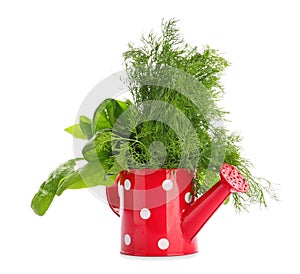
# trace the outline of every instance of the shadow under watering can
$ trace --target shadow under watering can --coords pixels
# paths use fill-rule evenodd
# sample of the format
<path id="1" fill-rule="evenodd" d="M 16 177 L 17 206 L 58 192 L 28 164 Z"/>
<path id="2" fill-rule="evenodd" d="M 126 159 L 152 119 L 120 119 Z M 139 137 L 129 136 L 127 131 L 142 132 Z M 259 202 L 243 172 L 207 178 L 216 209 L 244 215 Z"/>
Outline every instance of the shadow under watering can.
<path id="1" fill-rule="evenodd" d="M 107 199 L 110 206 L 115 213 L 121 217 L 121 254 L 140 256 L 168 256 L 194 254 L 198 251 L 196 235 L 208 220 L 232 192 L 248 192 L 249 185 L 235 167 L 229 165 L 225 163 L 220 167 L 220 181 L 199 198 L 193 198 L 192 191 L 193 182 L 192 182 L 194 174 L 189 170 L 180 168 L 176 169 L 149 169 L 122 171 L 113 186 L 106 188 Z"/>

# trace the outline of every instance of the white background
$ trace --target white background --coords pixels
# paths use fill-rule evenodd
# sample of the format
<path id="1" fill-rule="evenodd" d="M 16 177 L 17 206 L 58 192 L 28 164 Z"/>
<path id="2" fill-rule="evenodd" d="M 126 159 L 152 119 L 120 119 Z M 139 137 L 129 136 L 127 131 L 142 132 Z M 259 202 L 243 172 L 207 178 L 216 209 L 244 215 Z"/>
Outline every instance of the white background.
<path id="1" fill-rule="evenodd" d="M 299 273 L 299 187 L 299 95 L 299 18 L 297 1 L 144 1 L 13 1 L 0 1 L 0 106 L 1 128 L 0 273 L 101 273 L 114 270 L 126 273 L 151 273 L 155 271 L 173 273 L 267 273 L 278 272 Z M 31 198 L 50 171 L 60 163 L 73 157 L 72 138 L 62 130 L 73 123 L 81 102 L 89 91 L 102 79 L 123 68 L 121 55 L 127 48 L 127 42 L 138 40 L 141 34 L 152 29 L 159 30 L 161 18 L 175 17 L 180 19 L 179 26 L 187 42 L 200 46 L 207 44 L 220 49 L 232 64 L 224 77 L 226 95 L 222 103 L 231 113 L 231 129 L 237 129 L 243 136 L 244 155 L 252 160 L 256 167 L 255 175 L 266 177 L 275 183 L 279 184 L 281 203 L 270 202 L 268 210 L 252 207 L 251 212 L 236 216 L 231 206 L 222 206 L 199 234 L 199 253 L 194 256 L 159 259 L 127 257 L 119 255 L 119 220 L 106 205 L 94 197 L 88 190 L 68 191 L 54 201 L 53 205 L 44 217 L 35 216 L 30 207 Z"/>

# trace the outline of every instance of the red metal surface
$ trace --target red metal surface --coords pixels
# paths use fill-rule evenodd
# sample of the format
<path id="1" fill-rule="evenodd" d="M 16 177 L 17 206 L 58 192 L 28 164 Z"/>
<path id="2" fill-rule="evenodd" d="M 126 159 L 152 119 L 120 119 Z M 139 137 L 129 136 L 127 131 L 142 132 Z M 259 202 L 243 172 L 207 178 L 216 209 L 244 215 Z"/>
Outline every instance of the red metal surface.
<path id="1" fill-rule="evenodd" d="M 220 167 L 220 174 L 221 180 L 203 195 L 194 202 L 184 213 L 182 225 L 182 229 L 183 233 L 188 239 L 192 239 L 199 231 L 219 207 L 228 197 L 232 192 L 248 192 L 249 186 L 242 175 L 238 172 L 236 168 L 225 163 Z"/>
<path id="2" fill-rule="evenodd" d="M 121 216 L 122 221 L 121 236 L 121 253 L 129 255 L 144 256 L 167 256 L 191 254 L 197 252 L 197 241 L 195 237 L 197 233 L 215 211 L 233 191 L 248 191 L 248 185 L 245 181 L 242 176 L 238 174 L 234 168 L 225 164 L 221 168 L 221 180 L 217 184 L 201 197 L 193 202 L 191 197 L 193 173 L 185 169 L 135 170 L 130 170 L 132 172 L 122 171 L 115 185 L 107 189 L 107 196 L 110 206 L 116 214 Z"/>
<path id="3" fill-rule="evenodd" d="M 120 216 L 120 199 L 118 190 L 119 186 L 118 184 L 119 180 L 119 176 L 117 176 L 116 179 L 116 183 L 110 187 L 107 187 L 106 190 L 106 194 L 108 203 L 110 207 L 116 215 Z"/>

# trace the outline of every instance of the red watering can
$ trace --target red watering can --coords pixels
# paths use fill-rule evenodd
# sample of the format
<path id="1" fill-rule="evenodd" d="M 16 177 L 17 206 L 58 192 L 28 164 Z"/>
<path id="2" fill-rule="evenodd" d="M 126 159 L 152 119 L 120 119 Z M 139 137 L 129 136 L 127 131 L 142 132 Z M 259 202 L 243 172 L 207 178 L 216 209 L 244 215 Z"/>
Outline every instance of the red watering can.
<path id="1" fill-rule="evenodd" d="M 220 167 L 220 181 L 199 198 L 193 198 L 192 191 L 193 181 L 193 172 L 183 168 L 173 169 L 149 169 L 122 171 L 113 186 L 106 189 L 107 197 L 110 206 L 115 213 L 121 217 L 122 224 L 121 233 L 121 254 L 140 256 L 167 256 L 192 254 L 197 252 L 197 242 L 196 235 L 198 232 L 218 208 L 232 192 L 248 192 L 249 186 L 243 176 L 238 172 L 236 168 L 225 163 Z"/>

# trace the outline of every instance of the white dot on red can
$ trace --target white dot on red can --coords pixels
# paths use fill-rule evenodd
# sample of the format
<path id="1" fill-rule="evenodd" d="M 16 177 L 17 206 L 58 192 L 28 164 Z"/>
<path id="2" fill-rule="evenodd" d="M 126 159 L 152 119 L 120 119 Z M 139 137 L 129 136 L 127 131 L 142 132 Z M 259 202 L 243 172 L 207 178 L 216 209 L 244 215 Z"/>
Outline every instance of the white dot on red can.
<path id="1" fill-rule="evenodd" d="M 150 210 L 148 208 L 144 208 L 140 210 L 140 216 L 142 219 L 146 219 L 145 220 L 150 218 L 151 214 Z"/>
<path id="2" fill-rule="evenodd" d="M 185 202 L 187 203 L 191 203 L 192 199 L 192 196 L 190 192 L 187 192 L 185 195 Z"/>
<path id="3" fill-rule="evenodd" d="M 131 242 L 131 238 L 129 234 L 125 234 L 124 237 L 124 241 L 125 245 L 128 245 L 126 246 L 130 245 Z"/>
<path id="4" fill-rule="evenodd" d="M 168 239 L 164 238 L 162 238 L 158 241 L 158 245 L 159 249 L 164 250 L 165 250 L 169 247 L 169 243 Z"/>
<path id="5" fill-rule="evenodd" d="M 124 186 L 125 190 L 129 190 L 131 187 L 131 183 L 129 179 L 125 179 L 124 184 Z"/>
<path id="6" fill-rule="evenodd" d="M 165 179 L 167 180 L 164 180 L 162 184 L 162 188 L 166 191 L 168 191 L 172 189 L 173 187 L 173 182 L 171 180 Z"/>

